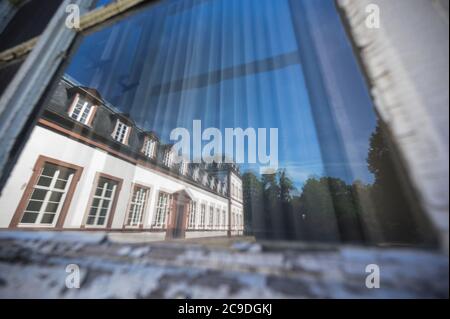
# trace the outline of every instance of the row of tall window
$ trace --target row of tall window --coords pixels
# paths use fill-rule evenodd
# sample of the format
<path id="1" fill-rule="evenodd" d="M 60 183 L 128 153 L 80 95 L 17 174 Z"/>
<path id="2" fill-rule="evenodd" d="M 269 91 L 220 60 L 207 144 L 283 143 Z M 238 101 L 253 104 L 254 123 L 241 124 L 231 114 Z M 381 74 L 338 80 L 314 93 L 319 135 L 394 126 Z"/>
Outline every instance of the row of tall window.
<path id="1" fill-rule="evenodd" d="M 64 208 L 67 212 L 66 198 L 73 193 L 76 184 L 73 180 L 77 170 L 66 166 L 57 164 L 57 161 L 53 162 L 46 161 L 38 169 L 36 175 L 32 177 L 29 193 L 29 197 L 25 196 L 24 208 L 18 226 L 39 226 L 54 227 Z M 83 226 L 87 228 L 98 228 L 111 227 L 112 218 L 121 187 L 122 180 L 105 174 L 98 174 L 90 198 Z M 201 204 L 199 212 L 197 202 L 191 200 L 187 228 L 214 228 L 225 227 L 227 218 L 225 208 L 216 208 L 212 205 L 208 206 L 208 216 L 206 216 L 207 211 L 206 204 Z M 126 215 L 125 226 L 132 227 L 141 227 L 150 195 L 151 188 L 137 184 L 133 184 Z M 162 229 L 166 228 L 172 204 L 172 194 L 160 191 L 157 198 L 154 216 L 151 224 L 152 228 Z"/>
<path id="2" fill-rule="evenodd" d="M 228 226 L 227 219 L 227 212 L 225 207 L 216 207 L 212 204 L 208 205 L 204 203 L 199 204 L 193 200 L 190 205 L 189 216 L 188 215 L 187 228 L 190 229 L 226 229 Z"/>

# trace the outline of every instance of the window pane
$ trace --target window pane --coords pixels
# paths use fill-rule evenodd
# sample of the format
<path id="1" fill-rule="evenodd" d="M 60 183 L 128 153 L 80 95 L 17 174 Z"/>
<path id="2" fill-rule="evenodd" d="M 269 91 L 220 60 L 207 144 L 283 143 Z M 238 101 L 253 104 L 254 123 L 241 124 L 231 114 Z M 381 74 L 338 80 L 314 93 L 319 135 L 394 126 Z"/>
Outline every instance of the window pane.
<path id="1" fill-rule="evenodd" d="M 39 179 L 37 184 L 40 186 L 47 187 L 49 187 L 52 181 L 52 178 L 51 177 L 47 177 L 41 176 Z"/>
<path id="2" fill-rule="evenodd" d="M 52 192 L 50 196 L 50 197 L 49 201 L 54 202 L 60 202 L 64 193 L 60 192 Z"/>
<path id="3" fill-rule="evenodd" d="M 43 224 L 52 224 L 55 216 L 55 214 L 44 214 L 42 219 L 41 222 Z"/>
<path id="4" fill-rule="evenodd" d="M 89 216 L 95 216 L 97 209 L 97 207 L 91 207 L 90 211 L 89 212 Z"/>
<path id="5" fill-rule="evenodd" d="M 64 190 L 67 184 L 67 182 L 63 180 L 57 179 L 55 183 L 55 188 L 58 189 Z"/>
<path id="6" fill-rule="evenodd" d="M 38 212 L 39 211 L 41 207 L 43 202 L 41 201 L 30 200 L 30 201 L 26 209 L 26 211 Z"/>
<path id="7" fill-rule="evenodd" d="M 397 166 L 398 159 L 383 130 L 383 123 L 374 110 L 370 93 L 334 1 L 256 0 L 167 1 L 163 0 L 79 35 L 77 45 L 43 112 L 40 128 L 61 140 L 60 158 L 66 158 L 68 153 L 87 172 L 102 172 L 91 198 L 79 197 L 77 207 L 90 206 L 88 216 L 72 216 L 74 220 L 86 220 L 88 225 L 104 225 L 111 216 L 114 225 L 142 222 L 148 212 L 149 228 L 177 227 L 178 212 L 171 208 L 196 200 L 199 206 L 195 216 L 192 205 L 190 217 L 182 215 L 189 228 L 199 226 L 203 235 L 223 227 L 222 236 L 248 235 L 257 240 L 288 240 L 378 245 L 417 244 L 435 244 L 435 239 L 424 217 L 411 202 Z M 62 198 L 62 190 L 66 189 L 73 171 L 49 163 L 38 180 L 38 186 L 51 188 L 50 203 L 45 203 L 45 211 L 56 211 Z M 154 184 L 157 194 L 150 202 L 154 205 L 144 212 L 146 196 L 129 187 L 136 182 Z M 170 134 L 180 128 L 189 133 L 189 146 L 177 155 Z M 205 153 L 210 141 L 203 139 L 195 140 L 197 123 L 201 137 L 207 127 L 215 130 L 220 147 Z M 92 105 L 96 105 L 96 119 L 92 126 L 74 130 L 73 136 L 67 137 L 67 130 L 86 120 Z M 57 147 L 35 139 L 32 144 L 40 154 Z M 106 178 L 108 173 L 124 180 L 128 193 L 120 196 L 117 181 Z M 35 190 L 31 199 L 45 201 L 46 190 Z M 71 118 L 66 113 L 75 96 L 80 96 Z M 227 129 L 233 129 L 232 149 L 226 149 Z M 92 190 L 92 181 L 81 178 L 79 188 Z M 116 199 L 122 212 L 113 217 L 111 210 Z M 27 209 L 34 212 L 42 208 L 37 203 L 27 203 Z M 176 161 L 176 155 L 187 156 L 187 161 Z M 268 155 L 269 163 L 260 158 L 260 154 Z M 238 127 L 247 133 L 239 137 Z M 277 153 L 274 164 L 270 155 Z M 50 120 L 52 127 L 45 126 Z"/>
<path id="8" fill-rule="evenodd" d="M 43 201 L 47 192 L 46 190 L 39 189 L 35 189 L 33 192 L 31 199 L 36 200 L 38 200 Z"/>
<path id="9" fill-rule="evenodd" d="M 44 167 L 41 174 L 42 175 L 50 177 L 53 177 L 56 173 L 57 169 L 58 171 L 58 166 L 54 165 L 55 164 L 46 163 L 44 166 Z"/>
<path id="10" fill-rule="evenodd" d="M 23 216 L 21 222 L 22 223 L 29 223 L 31 224 L 35 223 L 38 216 L 38 215 L 39 214 L 35 213 L 26 212 Z"/>
<path id="11" fill-rule="evenodd" d="M 107 208 L 102 208 L 101 207 L 99 216 L 104 217 L 106 216 L 108 211 Z"/>
<path id="12" fill-rule="evenodd" d="M 59 172 L 58 179 L 65 181 L 68 181 L 71 175 L 74 174 L 74 170 L 62 167 L 58 167 Z"/>
<path id="13" fill-rule="evenodd" d="M 95 220 L 95 217 L 90 216 L 89 218 L 88 216 L 87 223 L 89 225 L 93 225 Z"/>
<path id="14" fill-rule="evenodd" d="M 106 190 L 105 193 L 105 195 L 103 195 L 107 198 L 111 198 L 113 192 L 110 190 Z"/>
<path id="15" fill-rule="evenodd" d="M 96 188 L 95 196 L 101 196 L 103 193 L 103 185 L 99 184 L 102 186 Z"/>
<path id="16" fill-rule="evenodd" d="M 100 200 L 99 198 L 94 198 L 92 203 L 92 207 L 96 207 L 95 208 L 99 206 Z"/>
<path id="17" fill-rule="evenodd" d="M 108 200 L 103 200 L 102 207 L 104 208 L 108 208 L 109 204 L 110 206 L 110 201 Z"/>
<path id="18" fill-rule="evenodd" d="M 56 213 L 59 206 L 59 203 L 48 203 L 46 207 L 45 212 L 49 212 Z"/>

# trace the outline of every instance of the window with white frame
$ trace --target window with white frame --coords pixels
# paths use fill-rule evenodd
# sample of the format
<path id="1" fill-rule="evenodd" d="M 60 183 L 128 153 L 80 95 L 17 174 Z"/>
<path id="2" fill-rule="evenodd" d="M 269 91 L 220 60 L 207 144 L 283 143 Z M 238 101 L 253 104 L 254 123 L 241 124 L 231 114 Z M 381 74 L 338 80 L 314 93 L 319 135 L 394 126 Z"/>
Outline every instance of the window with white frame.
<path id="1" fill-rule="evenodd" d="M 221 227 L 220 226 L 220 219 L 221 221 L 220 214 L 220 208 L 217 208 L 216 211 L 215 226 L 217 228 Z"/>
<path id="2" fill-rule="evenodd" d="M 144 155 L 150 158 L 154 158 L 156 153 L 156 141 L 148 137 L 147 137 L 144 142 L 143 150 L 141 151 L 145 154 Z"/>
<path id="3" fill-rule="evenodd" d="M 144 187 L 138 186 L 136 185 L 133 190 L 133 191 L 129 207 L 128 214 L 127 226 L 134 227 L 138 227 L 142 224 L 145 206 L 148 198 L 149 189 Z"/>
<path id="4" fill-rule="evenodd" d="M 166 150 L 164 156 L 164 161 L 163 161 L 165 166 L 170 167 L 172 166 L 173 160 L 173 154 L 172 150 Z"/>
<path id="5" fill-rule="evenodd" d="M 114 180 L 101 176 L 98 180 L 91 203 L 89 211 L 86 222 L 86 226 L 98 226 L 102 227 L 106 225 L 107 220 L 111 212 L 114 200 L 117 192 L 118 182 Z"/>
<path id="6" fill-rule="evenodd" d="M 69 112 L 69 116 L 77 121 L 82 123 L 86 125 L 88 125 L 93 113 L 94 107 L 91 103 L 81 98 L 77 95 L 74 101 L 74 104 L 72 108 L 71 108 Z"/>
<path id="7" fill-rule="evenodd" d="M 190 206 L 190 211 L 188 224 L 188 228 L 193 229 L 195 228 L 196 222 L 197 204 L 195 201 L 191 201 Z"/>
<path id="8" fill-rule="evenodd" d="M 242 230 L 244 227 L 244 218 L 243 213 L 241 210 L 240 219 L 240 224 Z"/>
<path id="9" fill-rule="evenodd" d="M 241 216 L 239 210 L 236 216 L 236 225 L 239 230 L 241 223 Z"/>
<path id="10" fill-rule="evenodd" d="M 210 206 L 209 213 L 208 228 L 211 229 L 213 228 L 214 222 L 214 207 L 212 206 Z"/>
<path id="11" fill-rule="evenodd" d="M 185 175 L 187 174 L 188 170 L 188 162 L 184 160 L 180 163 L 180 174 Z"/>
<path id="12" fill-rule="evenodd" d="M 235 227 L 235 212 L 233 209 L 231 216 L 231 228 L 234 229 Z"/>
<path id="13" fill-rule="evenodd" d="M 126 144 L 127 142 L 130 131 L 130 127 L 124 123 L 119 120 L 117 120 L 115 131 L 113 133 L 113 138 L 117 141 L 123 144 Z"/>
<path id="14" fill-rule="evenodd" d="M 226 211 L 224 210 L 222 210 L 222 227 L 226 227 L 226 219 L 227 219 L 226 215 Z"/>
<path id="15" fill-rule="evenodd" d="M 197 181 L 199 178 L 199 169 L 197 166 L 193 171 L 193 172 L 192 176 L 195 181 Z"/>
<path id="16" fill-rule="evenodd" d="M 205 228 L 206 211 L 206 206 L 205 204 L 201 204 L 200 222 L 200 228 Z"/>
<path id="17" fill-rule="evenodd" d="M 167 217 L 169 216 L 172 196 L 169 194 L 164 192 L 160 192 L 158 198 L 156 212 L 152 226 L 156 228 L 165 228 L 166 226 Z"/>
<path id="18" fill-rule="evenodd" d="M 56 224 L 57 218 L 61 210 L 73 177 L 75 173 L 75 170 L 49 163 L 45 163 L 42 168 L 36 184 L 35 185 L 20 222 L 20 225 L 34 225 L 53 226 Z"/>
<path id="19" fill-rule="evenodd" d="M 220 193 L 221 193 L 222 187 L 222 182 L 218 181 L 217 186 L 217 192 Z"/>

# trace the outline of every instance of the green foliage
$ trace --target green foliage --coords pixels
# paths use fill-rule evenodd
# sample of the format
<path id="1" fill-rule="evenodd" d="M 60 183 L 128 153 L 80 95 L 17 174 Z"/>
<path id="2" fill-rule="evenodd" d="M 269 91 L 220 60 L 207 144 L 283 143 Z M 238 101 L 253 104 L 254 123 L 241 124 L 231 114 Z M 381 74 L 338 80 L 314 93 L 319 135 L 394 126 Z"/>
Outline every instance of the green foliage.
<path id="1" fill-rule="evenodd" d="M 10 3 L 14 6 L 19 6 L 25 1 L 23 0 L 9 0 Z"/>
<path id="2" fill-rule="evenodd" d="M 371 137 L 370 142 L 370 147 L 367 159 L 369 170 L 375 175 L 375 182 L 369 191 L 371 195 L 383 233 L 384 241 L 391 243 L 409 243 L 416 244 L 421 243 L 432 244 L 434 240 L 429 234 L 432 233 L 429 228 L 428 222 L 424 216 L 417 213 L 406 194 L 395 166 L 393 159 L 393 153 L 384 136 L 380 125 L 379 124 Z"/>
<path id="3" fill-rule="evenodd" d="M 424 240 L 419 225 L 400 184 L 392 158 L 392 151 L 387 143 L 378 125 L 371 138 L 367 161 L 369 170 L 374 174 L 375 183 L 367 186 L 360 181 L 355 181 L 350 185 L 341 179 L 332 177 L 310 178 L 305 182 L 300 195 L 293 195 L 297 193 L 292 181 L 285 170 L 280 170 L 274 174 L 263 175 L 259 177 L 253 173 L 244 173 L 243 178 L 245 222 L 247 234 L 254 234 L 257 238 L 290 239 L 317 241 L 364 243 L 419 243 Z"/>

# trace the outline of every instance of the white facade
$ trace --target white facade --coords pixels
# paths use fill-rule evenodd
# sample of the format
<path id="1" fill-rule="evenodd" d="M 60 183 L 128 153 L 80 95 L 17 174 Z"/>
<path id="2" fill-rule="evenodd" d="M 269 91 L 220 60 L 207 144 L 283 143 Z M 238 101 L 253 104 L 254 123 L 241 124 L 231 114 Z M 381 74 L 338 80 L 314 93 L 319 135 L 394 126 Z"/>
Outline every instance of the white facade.
<path id="1" fill-rule="evenodd" d="M 231 227 L 231 234 L 234 235 L 242 234 L 244 227 L 244 222 L 243 199 L 243 190 L 242 181 L 236 174 L 232 173 L 230 175 L 230 205 Z"/>
<path id="2" fill-rule="evenodd" d="M 228 234 L 229 218 L 229 208 L 235 215 L 231 229 L 233 235 L 242 234 L 243 226 L 243 214 L 242 203 L 238 200 L 243 196 L 235 194 L 235 198 L 231 199 L 223 197 L 154 169 L 130 162 L 112 155 L 101 149 L 79 142 L 41 126 L 37 126 L 31 135 L 6 185 L 0 198 L 0 228 L 9 228 L 28 183 L 33 175 L 33 169 L 39 157 L 43 156 L 84 168 L 74 191 L 62 229 L 80 229 L 85 221 L 91 199 L 94 182 L 98 173 L 106 174 L 124 180 L 119 192 L 110 230 L 127 231 L 126 222 L 132 188 L 135 183 L 149 188 L 149 194 L 144 210 L 141 231 L 161 231 L 152 227 L 159 192 L 165 192 L 171 194 L 184 190 L 196 204 L 195 223 L 187 226 L 185 238 L 212 236 L 224 236 Z M 206 205 L 205 224 L 201 225 L 201 204 Z M 242 192 L 242 183 L 237 176 L 232 175 L 233 183 L 239 186 Z M 214 208 L 212 217 L 216 220 L 210 221 L 210 207 Z"/>

